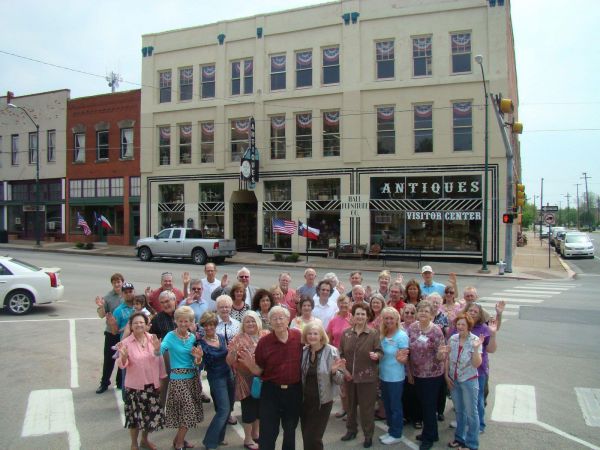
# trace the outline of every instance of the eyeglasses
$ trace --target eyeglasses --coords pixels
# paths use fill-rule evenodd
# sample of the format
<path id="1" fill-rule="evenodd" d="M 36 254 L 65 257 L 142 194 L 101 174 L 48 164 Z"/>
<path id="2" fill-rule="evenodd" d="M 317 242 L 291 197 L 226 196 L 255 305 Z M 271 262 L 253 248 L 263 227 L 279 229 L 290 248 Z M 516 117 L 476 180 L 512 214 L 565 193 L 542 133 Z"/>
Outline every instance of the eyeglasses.
<path id="1" fill-rule="evenodd" d="M 202 288 L 191 288 L 192 291 L 197 292 L 202 291 Z"/>
<path id="2" fill-rule="evenodd" d="M 450 294 L 454 295 L 456 293 L 453 291 L 446 291 L 446 294 Z"/>
<path id="3" fill-rule="evenodd" d="M 239 274 L 238 279 L 248 279 L 251 277 L 248 275 L 240 275 Z"/>
<path id="4" fill-rule="evenodd" d="M 406 311 L 405 313 L 404 311 L 404 315 L 415 315 L 415 312 L 410 312 Z"/>

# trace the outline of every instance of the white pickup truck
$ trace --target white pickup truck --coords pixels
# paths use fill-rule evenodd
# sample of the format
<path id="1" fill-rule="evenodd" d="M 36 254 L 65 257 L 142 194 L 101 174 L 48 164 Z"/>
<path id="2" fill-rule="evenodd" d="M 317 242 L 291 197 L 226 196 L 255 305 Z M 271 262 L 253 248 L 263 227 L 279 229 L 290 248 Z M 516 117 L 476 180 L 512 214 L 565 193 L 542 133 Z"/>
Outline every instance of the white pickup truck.
<path id="1" fill-rule="evenodd" d="M 167 228 L 152 237 L 145 238 L 138 240 L 136 246 L 137 256 L 143 261 L 149 261 L 154 257 L 177 258 L 192 258 L 193 262 L 197 264 L 205 264 L 209 257 L 217 263 L 222 263 L 226 257 L 233 257 L 236 253 L 236 243 L 235 239 L 215 239 L 203 238 L 202 231 L 190 228 Z"/>

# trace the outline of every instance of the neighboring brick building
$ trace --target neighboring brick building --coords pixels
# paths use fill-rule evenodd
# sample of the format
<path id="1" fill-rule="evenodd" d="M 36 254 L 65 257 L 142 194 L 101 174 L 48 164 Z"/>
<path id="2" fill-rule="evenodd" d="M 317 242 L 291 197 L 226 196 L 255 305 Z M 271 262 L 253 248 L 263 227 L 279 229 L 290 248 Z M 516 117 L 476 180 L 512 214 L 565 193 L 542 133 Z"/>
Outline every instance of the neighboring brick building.
<path id="1" fill-rule="evenodd" d="M 67 111 L 67 157 L 66 161 L 67 211 L 66 235 L 69 241 L 98 240 L 120 245 L 133 244 L 139 235 L 140 167 L 140 90 L 128 91 L 73 99 L 68 102 Z M 92 236 L 85 237 L 81 228 L 77 226 L 77 213 L 85 219 L 93 231 Z M 94 222 L 95 217 L 104 216 L 110 223 L 113 229 L 105 233 L 100 225 Z"/>

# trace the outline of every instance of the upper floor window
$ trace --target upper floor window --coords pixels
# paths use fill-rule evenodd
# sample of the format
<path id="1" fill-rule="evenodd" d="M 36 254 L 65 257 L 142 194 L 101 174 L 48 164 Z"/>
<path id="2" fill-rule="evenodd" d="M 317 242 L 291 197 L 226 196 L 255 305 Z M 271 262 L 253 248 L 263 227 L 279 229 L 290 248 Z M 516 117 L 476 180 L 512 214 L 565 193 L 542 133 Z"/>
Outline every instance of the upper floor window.
<path id="1" fill-rule="evenodd" d="M 159 97 L 159 103 L 171 102 L 171 94 L 172 74 L 171 70 L 159 72 L 159 88 L 160 92 Z"/>
<path id="2" fill-rule="evenodd" d="M 453 135 L 454 151 L 472 150 L 472 106 L 471 102 L 455 102 L 453 105 Z"/>
<path id="3" fill-rule="evenodd" d="M 296 114 L 296 158 L 312 158 L 312 113 L 302 113 L 300 114 Z"/>
<path id="4" fill-rule="evenodd" d="M 340 54 L 339 47 L 329 47 L 322 50 L 323 61 L 322 62 L 323 67 L 322 80 L 322 84 L 334 84 L 339 83 L 340 79 L 340 65 L 339 58 Z"/>
<path id="5" fill-rule="evenodd" d="M 193 96 L 193 67 L 187 67 L 179 70 L 179 100 L 183 101 L 186 100 L 191 100 Z"/>
<path id="6" fill-rule="evenodd" d="M 247 117 L 243 119 L 231 119 L 231 161 L 240 161 L 246 149 L 248 148 L 249 144 L 250 121 Z"/>
<path id="7" fill-rule="evenodd" d="M 270 139 L 271 159 L 285 159 L 286 155 L 286 150 L 285 127 L 286 124 L 285 119 L 285 115 L 281 115 L 277 116 L 271 116 L 271 128 L 270 126 L 271 133 Z"/>
<path id="8" fill-rule="evenodd" d="M 50 162 L 55 162 L 56 160 L 56 156 L 55 152 L 56 148 L 56 131 L 54 130 L 48 130 L 47 133 L 47 161 Z"/>
<path id="9" fill-rule="evenodd" d="M 313 59 L 311 50 L 296 52 L 296 88 L 305 87 L 312 87 L 312 63 Z"/>
<path id="10" fill-rule="evenodd" d="M 201 130 L 200 137 L 201 142 L 200 145 L 200 159 L 201 163 L 214 163 L 214 122 L 210 121 L 211 122 L 202 122 L 200 125 Z"/>
<path id="11" fill-rule="evenodd" d="M 97 179 L 96 182 L 96 196 L 101 197 L 109 197 L 110 195 L 110 179 L 108 178 L 103 178 L 101 179 Z"/>
<path id="12" fill-rule="evenodd" d="M 202 66 L 201 71 L 201 98 L 215 98 L 215 81 L 216 69 L 214 64 L 212 65 Z"/>
<path id="13" fill-rule="evenodd" d="M 159 127 L 158 131 L 159 135 L 159 165 L 170 165 L 170 151 L 171 131 L 169 126 L 165 126 L 163 127 Z"/>
<path id="14" fill-rule="evenodd" d="M 340 111 L 323 112 L 323 157 L 340 156 Z"/>
<path id="15" fill-rule="evenodd" d="M 271 72 L 270 76 L 271 82 L 271 91 L 280 90 L 286 89 L 286 54 L 282 55 L 275 55 L 270 57 L 271 65 Z"/>
<path id="16" fill-rule="evenodd" d="M 130 186 L 130 196 L 141 196 L 141 177 L 137 176 L 139 177 L 131 177 L 129 178 Z"/>
<path id="17" fill-rule="evenodd" d="M 432 62 L 432 39 L 430 35 L 429 37 L 413 38 L 413 76 L 417 77 L 420 76 L 428 76 L 432 75 L 432 70 L 431 66 Z"/>
<path id="18" fill-rule="evenodd" d="M 415 152 L 433 152 L 433 126 L 432 121 L 433 105 L 431 104 L 414 105 L 414 144 Z"/>
<path id="19" fill-rule="evenodd" d="M 38 136 L 36 132 L 31 132 L 33 133 L 29 133 L 29 149 L 28 153 L 29 157 L 29 164 L 35 164 L 37 159 L 38 145 Z"/>
<path id="20" fill-rule="evenodd" d="M 11 164 L 14 165 L 18 165 L 19 163 L 19 157 L 18 159 L 19 151 L 19 136 L 17 135 L 11 135 Z"/>
<path id="21" fill-rule="evenodd" d="M 471 72 L 471 33 L 457 33 L 451 35 L 452 63 L 452 73 Z"/>
<path id="22" fill-rule="evenodd" d="M 75 133 L 74 136 L 74 152 L 73 161 L 76 162 L 81 163 L 85 162 L 85 133 Z"/>
<path id="23" fill-rule="evenodd" d="M 392 39 L 387 41 L 381 41 L 376 43 L 377 78 L 378 79 L 385 79 L 394 78 L 394 42 Z"/>
<path id="24" fill-rule="evenodd" d="M 109 130 L 97 131 L 97 155 L 96 160 L 105 160 L 109 158 Z"/>
<path id="25" fill-rule="evenodd" d="M 247 59 L 232 62 L 231 94 L 234 95 L 240 95 L 241 93 L 250 94 L 253 92 L 253 59 Z"/>
<path id="26" fill-rule="evenodd" d="M 395 154 L 395 110 L 394 106 L 377 107 L 377 154 Z"/>
<path id="27" fill-rule="evenodd" d="M 134 135 L 133 128 L 124 128 L 120 130 L 121 134 L 120 159 L 132 159 L 134 156 Z"/>
<path id="28" fill-rule="evenodd" d="M 191 157 L 192 125 L 179 125 L 179 164 L 191 164 Z"/>

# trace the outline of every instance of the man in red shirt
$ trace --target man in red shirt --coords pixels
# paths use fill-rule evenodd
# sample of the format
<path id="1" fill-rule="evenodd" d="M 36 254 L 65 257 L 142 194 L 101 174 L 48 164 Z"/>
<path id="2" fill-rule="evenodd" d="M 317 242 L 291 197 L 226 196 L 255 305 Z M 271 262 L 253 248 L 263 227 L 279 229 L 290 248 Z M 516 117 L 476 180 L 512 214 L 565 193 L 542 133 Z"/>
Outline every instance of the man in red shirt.
<path id="1" fill-rule="evenodd" d="M 403 290 L 401 283 L 395 281 L 389 289 L 389 294 L 388 305 L 395 308 L 399 313 L 402 313 L 402 310 L 405 306 Z"/>
<path id="2" fill-rule="evenodd" d="M 280 306 L 275 306 L 269 312 L 269 319 L 273 332 L 261 338 L 258 342 L 253 359 L 251 352 L 245 351 L 239 353 L 239 358 L 255 376 L 260 376 L 263 381 L 260 399 L 259 417 L 260 421 L 259 440 L 259 446 L 261 450 L 275 450 L 275 445 L 279 432 L 280 422 L 283 429 L 283 435 L 282 450 L 295 450 L 295 433 L 302 407 L 301 363 L 303 346 L 301 339 L 301 331 L 287 328 L 290 320 L 289 311 Z"/>
<path id="3" fill-rule="evenodd" d="M 147 287 L 145 293 L 148 299 L 148 303 L 157 313 L 162 311 L 162 307 L 159 301 L 159 295 L 164 291 L 169 291 L 173 292 L 176 298 L 177 305 L 180 301 L 185 298 L 184 292 L 178 289 L 173 286 L 173 274 L 170 272 L 165 272 L 161 274 L 161 286 L 153 291 L 150 287 Z M 184 286 L 184 290 L 186 290 L 190 280 L 190 274 L 185 271 L 182 277 Z"/>

